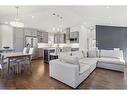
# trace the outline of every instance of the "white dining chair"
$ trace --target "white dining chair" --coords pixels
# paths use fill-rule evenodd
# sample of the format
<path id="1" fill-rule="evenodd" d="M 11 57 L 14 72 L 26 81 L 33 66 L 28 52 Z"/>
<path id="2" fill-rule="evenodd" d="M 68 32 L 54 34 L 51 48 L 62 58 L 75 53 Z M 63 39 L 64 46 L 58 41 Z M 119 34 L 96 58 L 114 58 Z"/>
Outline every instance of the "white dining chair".
<path id="1" fill-rule="evenodd" d="M 34 48 L 30 48 L 28 52 L 28 54 L 32 55 L 31 56 L 31 60 L 32 59 L 33 51 L 34 53 Z M 27 61 L 28 59 L 27 60 L 25 59 L 24 61 Z"/>
<path id="2" fill-rule="evenodd" d="M 34 48 L 30 48 L 29 50 L 29 54 L 31 54 L 32 55 L 34 51 Z"/>
<path id="3" fill-rule="evenodd" d="M 10 65 L 13 65 L 14 72 L 18 72 L 19 66 L 21 70 L 21 66 L 18 65 L 22 65 L 20 63 L 26 59 L 24 58 L 19 58 L 17 59 L 16 59 L 12 62 L 14 63 Z M 23 53 L 28 53 L 28 49 L 29 48 L 25 47 L 24 46 Z"/>
<path id="4" fill-rule="evenodd" d="M 8 72 L 7 73 L 8 69 L 9 69 L 10 69 L 10 73 L 14 73 L 13 65 L 10 66 L 10 68 L 8 68 L 8 66 L 7 61 L 3 59 L 4 60 L 0 59 L 0 77 L 3 78 L 5 76 L 7 76 Z"/>
<path id="5" fill-rule="evenodd" d="M 26 58 L 24 61 L 23 63 L 22 61 L 22 69 L 25 70 L 30 69 L 30 73 L 31 71 L 31 64 L 32 56 L 34 52 L 34 48 L 30 48 L 28 53 L 29 55 L 30 53 L 31 57 L 30 59 Z M 29 64 L 29 62 L 30 62 L 30 63 Z"/>
<path id="6" fill-rule="evenodd" d="M 28 53 L 28 48 L 26 46 L 23 50 L 23 53 Z"/>
<path id="7" fill-rule="evenodd" d="M 26 58 L 20 58 L 16 59 L 12 62 L 14 63 L 10 65 L 13 65 L 14 72 L 19 73 L 18 71 L 22 71 L 21 70 L 22 64 L 26 61 Z M 25 46 L 22 52 L 25 53 L 23 54 L 28 53 L 28 48 L 26 47 Z M 20 69 L 20 70 L 19 70 L 19 69 Z"/>

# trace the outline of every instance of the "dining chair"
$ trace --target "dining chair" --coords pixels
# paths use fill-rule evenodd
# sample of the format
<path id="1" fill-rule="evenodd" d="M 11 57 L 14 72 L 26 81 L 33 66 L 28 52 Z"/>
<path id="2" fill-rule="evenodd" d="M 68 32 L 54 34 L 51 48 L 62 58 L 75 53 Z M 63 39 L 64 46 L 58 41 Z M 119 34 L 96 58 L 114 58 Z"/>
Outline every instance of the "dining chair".
<path id="1" fill-rule="evenodd" d="M 10 65 L 13 65 L 13 69 L 15 73 L 17 73 L 19 68 L 21 68 L 20 64 L 21 66 L 21 64 L 19 63 L 25 60 L 24 58 L 17 58 L 19 59 L 15 59 L 13 60 L 13 64 Z M 28 52 L 28 48 L 26 47 L 24 47 L 23 52 L 23 53 L 27 53 Z"/>
<path id="2" fill-rule="evenodd" d="M 3 77 L 7 75 L 7 71 L 8 67 L 7 66 L 7 62 L 4 62 L 4 61 L 0 59 L 0 77 L 3 78 L 5 78 Z M 10 68 L 9 67 L 9 69 L 10 69 Z"/>
<path id="3" fill-rule="evenodd" d="M 27 59 L 24 58 L 20 58 L 13 60 L 13 64 L 10 65 L 13 65 L 13 69 L 15 73 L 20 73 L 18 71 L 21 71 L 21 68 L 22 62 L 25 62 L 23 61 Z M 24 46 L 23 53 L 28 53 L 28 49 L 29 48 L 25 47 Z M 20 69 L 20 70 L 19 70 L 19 69 Z"/>
<path id="4" fill-rule="evenodd" d="M 22 68 L 21 66 L 22 70 L 25 70 L 30 69 L 31 72 L 31 64 L 32 56 L 34 52 L 34 48 L 30 48 L 28 54 L 32 55 L 31 56 L 29 60 L 27 57 L 24 61 L 22 61 L 21 65 L 22 63 Z M 30 62 L 30 63 L 29 64 L 29 62 Z"/>
<path id="5" fill-rule="evenodd" d="M 23 53 L 28 53 L 28 49 L 29 48 L 25 47 L 24 46 Z"/>
<path id="6" fill-rule="evenodd" d="M 31 54 L 32 55 L 34 51 L 34 48 L 30 48 L 29 50 L 29 54 Z"/>
<path id="7" fill-rule="evenodd" d="M 3 59 L 3 61 L 0 57 L 0 77 L 3 78 L 6 76 L 7 76 L 8 72 L 7 73 L 8 69 L 11 69 L 10 70 L 10 73 L 14 73 L 12 64 L 10 67 L 10 68 L 8 68 L 8 66 L 7 61 Z"/>

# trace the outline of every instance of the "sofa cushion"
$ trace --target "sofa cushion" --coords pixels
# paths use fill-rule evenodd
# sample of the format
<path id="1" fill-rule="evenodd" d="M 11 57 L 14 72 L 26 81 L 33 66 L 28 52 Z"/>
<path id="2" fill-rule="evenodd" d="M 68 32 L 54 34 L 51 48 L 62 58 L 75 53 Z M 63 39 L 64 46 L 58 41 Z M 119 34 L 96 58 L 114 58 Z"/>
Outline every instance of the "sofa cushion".
<path id="1" fill-rule="evenodd" d="M 88 57 L 93 58 L 97 57 L 96 50 L 92 50 L 88 51 Z"/>
<path id="2" fill-rule="evenodd" d="M 123 54 L 122 50 L 115 51 L 113 50 L 101 50 L 100 53 L 100 57 L 113 58 L 123 58 Z"/>
<path id="3" fill-rule="evenodd" d="M 80 59 L 79 62 L 79 63 L 86 64 L 90 66 L 91 66 L 97 63 L 97 58 L 82 58 L 84 59 Z"/>
<path id="4" fill-rule="evenodd" d="M 86 58 L 87 56 L 87 52 L 83 50 L 82 49 L 83 57 Z"/>
<path id="5" fill-rule="evenodd" d="M 80 64 L 80 69 L 79 74 L 83 74 L 84 73 L 90 69 L 90 66 L 85 64 Z"/>
<path id="6" fill-rule="evenodd" d="M 80 59 L 84 58 L 83 51 L 74 51 L 73 53 L 72 51 L 72 56 L 74 56 Z"/>
<path id="7" fill-rule="evenodd" d="M 59 58 L 61 62 L 62 61 L 64 63 L 68 63 L 76 65 L 79 65 L 79 59 L 77 57 L 73 56 L 63 56 Z"/>
<path id="8" fill-rule="evenodd" d="M 105 58 L 98 58 L 98 62 L 109 63 L 117 64 L 122 65 L 120 64 L 125 64 L 125 61 L 123 59 L 113 58 L 107 58 L 103 57 Z"/>
<path id="9" fill-rule="evenodd" d="M 96 50 L 96 57 L 100 57 L 100 50 Z"/>
<path id="10" fill-rule="evenodd" d="M 71 52 L 60 52 L 58 55 L 58 57 L 59 59 L 66 56 L 71 56 L 72 55 Z"/>

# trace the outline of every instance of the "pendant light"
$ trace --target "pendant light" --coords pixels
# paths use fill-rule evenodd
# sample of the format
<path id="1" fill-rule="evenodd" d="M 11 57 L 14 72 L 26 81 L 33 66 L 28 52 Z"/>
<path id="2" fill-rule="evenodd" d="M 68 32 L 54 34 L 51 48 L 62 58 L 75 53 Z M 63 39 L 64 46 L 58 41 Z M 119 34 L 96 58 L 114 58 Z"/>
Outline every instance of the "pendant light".
<path id="1" fill-rule="evenodd" d="M 19 7 L 15 7 L 17 11 L 16 18 L 15 16 L 15 21 L 11 21 L 10 24 L 11 26 L 16 27 L 24 27 L 24 23 L 20 22 L 19 16 L 19 12 L 18 14 L 19 10 L 18 12 Z"/>

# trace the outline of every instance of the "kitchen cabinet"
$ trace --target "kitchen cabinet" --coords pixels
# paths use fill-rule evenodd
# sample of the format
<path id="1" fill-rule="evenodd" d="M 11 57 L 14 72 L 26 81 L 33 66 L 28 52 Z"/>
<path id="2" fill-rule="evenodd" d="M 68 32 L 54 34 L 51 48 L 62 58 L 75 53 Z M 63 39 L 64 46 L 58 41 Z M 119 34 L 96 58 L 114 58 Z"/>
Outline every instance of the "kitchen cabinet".
<path id="1" fill-rule="evenodd" d="M 33 30 L 32 32 L 32 36 L 37 36 L 37 30 Z"/>
<path id="2" fill-rule="evenodd" d="M 42 32 L 42 34 L 43 40 L 42 38 L 43 42 L 44 43 L 48 43 L 48 32 Z"/>
<path id="3" fill-rule="evenodd" d="M 48 43 L 48 32 L 40 31 L 37 32 L 38 43 Z"/>
<path id="4" fill-rule="evenodd" d="M 37 30 L 33 29 L 28 29 L 30 28 L 26 29 L 26 27 L 24 30 L 25 36 L 37 36 Z"/>
<path id="5" fill-rule="evenodd" d="M 70 32 L 70 43 L 79 43 L 79 32 L 77 31 L 75 32 Z"/>
<path id="6" fill-rule="evenodd" d="M 25 36 L 30 36 L 38 38 L 38 43 L 48 43 L 48 32 L 36 30 L 34 29 L 24 29 Z"/>
<path id="7" fill-rule="evenodd" d="M 38 48 L 38 57 L 44 57 L 44 49 L 42 48 Z"/>
<path id="8" fill-rule="evenodd" d="M 56 43 L 54 44 L 59 43 L 59 35 L 58 34 L 54 34 L 54 43 Z"/>
<path id="9" fill-rule="evenodd" d="M 54 43 L 66 43 L 66 37 L 65 33 L 60 34 L 58 33 L 56 34 L 54 34 Z"/>
<path id="10" fill-rule="evenodd" d="M 37 31 L 37 33 L 38 43 L 42 43 L 43 41 L 42 32 L 41 31 Z"/>
<path id="11" fill-rule="evenodd" d="M 54 53 L 55 51 L 56 50 L 51 48 L 48 48 L 44 49 L 44 63 L 49 63 L 50 59 L 50 53 Z"/>
<path id="12" fill-rule="evenodd" d="M 25 36 L 32 36 L 32 31 L 29 29 L 24 29 L 24 32 Z"/>

